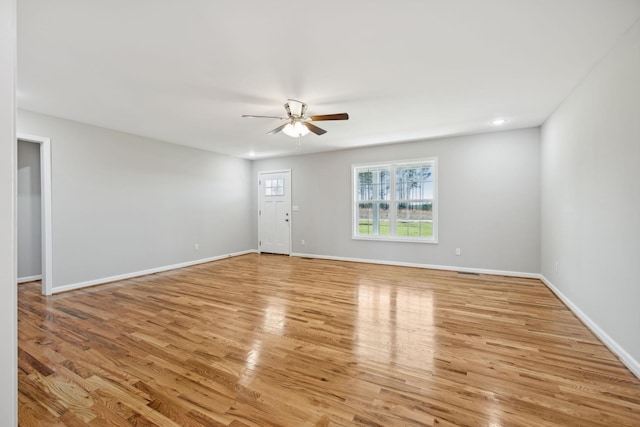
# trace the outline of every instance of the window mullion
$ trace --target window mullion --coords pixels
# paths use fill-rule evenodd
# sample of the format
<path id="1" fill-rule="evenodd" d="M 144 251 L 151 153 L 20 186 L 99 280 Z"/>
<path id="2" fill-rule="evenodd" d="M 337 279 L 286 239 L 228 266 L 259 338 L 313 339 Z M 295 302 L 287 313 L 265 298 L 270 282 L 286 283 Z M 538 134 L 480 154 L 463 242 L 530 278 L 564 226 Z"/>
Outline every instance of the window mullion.
<path id="1" fill-rule="evenodd" d="M 395 181 L 396 177 L 395 170 L 395 166 L 391 164 L 390 169 L 390 190 L 389 213 L 389 236 L 396 236 L 396 222 L 397 214 L 396 191 L 396 185 Z"/>
<path id="2" fill-rule="evenodd" d="M 379 171 L 375 171 L 377 172 L 372 175 L 372 180 L 373 194 L 377 197 L 373 197 L 372 204 L 372 210 L 373 216 L 372 220 L 374 235 L 380 235 L 380 221 L 379 214 L 380 204 L 377 200 L 379 199 Z"/>

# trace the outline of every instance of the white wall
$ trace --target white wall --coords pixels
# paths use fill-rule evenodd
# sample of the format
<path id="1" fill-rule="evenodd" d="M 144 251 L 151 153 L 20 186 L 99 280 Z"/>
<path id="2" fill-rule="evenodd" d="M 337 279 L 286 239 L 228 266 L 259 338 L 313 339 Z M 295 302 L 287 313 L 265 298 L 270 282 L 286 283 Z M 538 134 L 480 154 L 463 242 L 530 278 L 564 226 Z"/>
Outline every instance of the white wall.
<path id="1" fill-rule="evenodd" d="M 248 225 L 251 221 L 251 161 L 239 159 L 21 110 L 18 114 L 18 132 L 51 138 L 52 161 L 53 249 L 53 290 L 102 279 L 253 249 L 256 242 Z"/>
<path id="2" fill-rule="evenodd" d="M 18 279 L 40 276 L 42 272 L 41 200 L 40 144 L 26 141 L 18 141 L 17 162 L 17 263 Z"/>
<path id="3" fill-rule="evenodd" d="M 540 185 L 539 128 L 440 139 L 273 159 L 254 161 L 254 207 L 257 199 L 256 188 L 258 171 L 292 168 L 292 201 L 301 210 L 292 213 L 293 252 L 329 256 L 418 264 L 423 264 L 530 273 L 539 273 Z M 351 165 L 357 163 L 409 159 L 438 156 L 439 228 L 439 244 L 367 241 L 351 239 Z M 315 135 L 308 135 L 301 143 L 314 144 Z M 463 256 L 455 256 L 455 248 L 461 248 Z M 257 223 L 255 206 L 253 221 Z M 306 245 L 299 244 L 304 238 Z"/>
<path id="4" fill-rule="evenodd" d="M 15 126 L 16 29 L 16 0 L 0 0 L 0 175 L 0 326 L 0 344 L 3 348 L 0 352 L 0 418 L 2 425 L 11 426 L 17 425 L 17 323 L 16 276 L 15 208 L 14 199 L 16 155 Z"/>
<path id="5" fill-rule="evenodd" d="M 640 23 L 637 23 L 547 121 L 542 128 L 542 239 L 541 271 L 546 278 L 584 318 L 635 372 L 640 375 L 640 98 Z"/>

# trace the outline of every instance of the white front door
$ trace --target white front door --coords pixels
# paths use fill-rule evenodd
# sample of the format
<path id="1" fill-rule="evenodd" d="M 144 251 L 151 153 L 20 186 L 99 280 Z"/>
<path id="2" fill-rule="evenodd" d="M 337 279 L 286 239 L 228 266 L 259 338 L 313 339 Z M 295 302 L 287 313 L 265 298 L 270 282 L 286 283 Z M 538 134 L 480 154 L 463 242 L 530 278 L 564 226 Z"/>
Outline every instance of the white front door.
<path id="1" fill-rule="evenodd" d="M 259 172 L 259 252 L 264 252 L 290 255 L 291 227 L 291 170 L 287 171 L 265 172 Z"/>

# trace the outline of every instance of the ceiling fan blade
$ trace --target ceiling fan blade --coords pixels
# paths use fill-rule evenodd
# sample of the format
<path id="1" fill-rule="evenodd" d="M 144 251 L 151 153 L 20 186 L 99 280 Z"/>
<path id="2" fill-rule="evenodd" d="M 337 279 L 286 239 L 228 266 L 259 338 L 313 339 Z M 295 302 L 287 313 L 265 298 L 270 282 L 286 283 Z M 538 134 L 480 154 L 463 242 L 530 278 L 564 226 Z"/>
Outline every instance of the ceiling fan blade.
<path id="1" fill-rule="evenodd" d="M 242 115 L 243 118 L 269 118 L 285 120 L 286 118 L 276 116 L 272 116 L 254 115 Z"/>
<path id="2" fill-rule="evenodd" d="M 319 127 L 307 122 L 304 122 L 303 125 L 306 126 L 309 130 L 317 135 L 322 135 L 326 133 L 327 131 L 323 129 L 319 128 Z"/>
<path id="3" fill-rule="evenodd" d="M 318 115 L 308 117 L 313 121 L 319 121 L 338 120 L 348 120 L 350 116 L 346 113 L 337 113 L 339 114 Z"/>
<path id="4" fill-rule="evenodd" d="M 267 133 L 269 135 L 278 133 L 283 130 L 285 126 L 287 126 L 288 123 L 286 123 L 274 129 Z"/>

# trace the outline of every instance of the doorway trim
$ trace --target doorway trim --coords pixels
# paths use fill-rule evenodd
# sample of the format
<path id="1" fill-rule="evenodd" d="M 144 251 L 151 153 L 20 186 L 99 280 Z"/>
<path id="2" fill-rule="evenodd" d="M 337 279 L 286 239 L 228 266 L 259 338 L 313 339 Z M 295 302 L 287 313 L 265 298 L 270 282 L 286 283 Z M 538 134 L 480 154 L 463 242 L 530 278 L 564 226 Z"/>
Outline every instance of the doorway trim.
<path id="1" fill-rule="evenodd" d="M 290 202 L 288 207 L 290 214 L 292 211 L 291 206 L 293 202 L 292 187 L 293 187 L 292 178 L 292 169 L 278 169 L 274 170 L 258 171 L 257 181 L 257 212 L 256 210 L 258 225 L 258 246 L 258 253 L 262 253 L 261 249 L 260 240 L 262 236 L 261 231 L 261 220 L 260 216 L 261 204 L 261 197 L 260 190 L 261 192 L 260 182 L 263 175 L 277 173 L 286 173 L 289 177 Z M 289 251 L 287 255 L 291 256 L 292 252 L 292 235 L 293 219 L 292 215 L 289 215 L 289 233 L 288 237 L 289 241 Z"/>
<path id="2" fill-rule="evenodd" d="M 16 145 L 19 140 L 29 142 L 40 144 L 41 192 L 41 214 L 42 246 L 41 250 L 42 254 L 42 295 L 51 295 L 53 286 L 52 277 L 52 204 L 51 179 L 51 138 L 32 135 L 17 133 L 16 138 Z"/>

